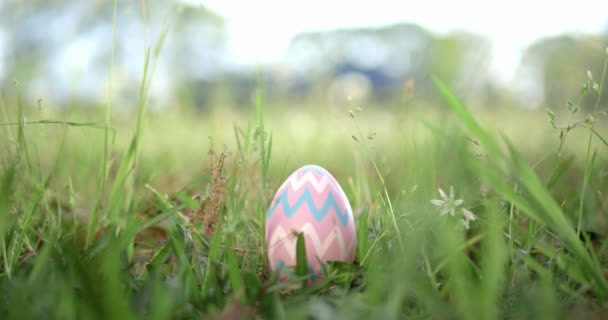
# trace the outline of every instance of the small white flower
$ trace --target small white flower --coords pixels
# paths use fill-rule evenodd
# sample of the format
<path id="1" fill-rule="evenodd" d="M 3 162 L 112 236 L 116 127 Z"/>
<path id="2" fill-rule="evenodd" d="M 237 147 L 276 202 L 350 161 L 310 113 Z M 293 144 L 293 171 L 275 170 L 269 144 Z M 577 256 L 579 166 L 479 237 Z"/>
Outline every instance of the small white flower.
<path id="1" fill-rule="evenodd" d="M 469 220 L 465 219 L 461 219 L 460 218 L 458 227 L 462 228 L 466 230 L 468 230 L 470 228 L 469 224 Z"/>
<path id="2" fill-rule="evenodd" d="M 465 208 L 460 206 L 464 203 L 464 199 L 455 199 L 454 189 L 451 185 L 449 195 L 444 191 L 440 188 L 438 189 L 441 199 L 432 199 L 431 203 L 436 206 L 440 209 L 440 216 L 446 216 L 449 212 L 450 216 L 456 216 L 456 209 L 460 209 L 462 214 L 462 218 L 459 222 L 459 226 L 465 229 L 469 229 L 470 221 L 474 221 L 478 218 L 472 212 Z"/>
<path id="3" fill-rule="evenodd" d="M 454 190 L 451 185 L 449 197 L 440 187 L 438 190 L 440 195 L 442 199 L 435 199 L 431 200 L 432 204 L 440 208 L 440 216 L 443 216 L 449 213 L 451 216 L 455 216 L 456 212 L 455 210 L 458 206 L 462 205 L 464 201 L 461 199 L 454 199 Z"/>
<path id="4" fill-rule="evenodd" d="M 462 212 L 463 215 L 466 220 L 471 221 L 475 221 L 476 219 L 476 217 L 472 212 L 465 208 L 461 208 Z"/>
<path id="5" fill-rule="evenodd" d="M 444 205 L 445 201 L 437 199 L 432 199 L 431 202 L 433 205 L 440 207 Z"/>
<path id="6" fill-rule="evenodd" d="M 477 219 L 475 215 L 472 212 L 465 208 L 461 208 L 463 216 L 463 219 L 460 220 L 460 226 L 461 226 L 465 229 L 469 229 L 470 226 L 469 225 L 470 221 L 474 221 Z"/>

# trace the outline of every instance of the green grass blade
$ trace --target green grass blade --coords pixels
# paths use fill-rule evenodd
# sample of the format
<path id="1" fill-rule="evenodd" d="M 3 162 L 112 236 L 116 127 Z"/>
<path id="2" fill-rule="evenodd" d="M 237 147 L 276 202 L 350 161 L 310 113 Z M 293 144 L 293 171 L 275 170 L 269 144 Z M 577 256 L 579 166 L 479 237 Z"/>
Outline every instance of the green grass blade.
<path id="1" fill-rule="evenodd" d="M 232 249 L 232 242 L 233 241 L 229 240 L 227 244 L 226 251 L 226 258 L 228 266 L 228 271 L 231 285 L 234 293 L 240 292 L 243 287 L 243 278 L 241 274 L 242 272 L 239 266 L 239 264 Z M 232 239 L 230 236 L 229 239 Z"/>
<path id="2" fill-rule="evenodd" d="M 565 173 L 568 171 L 574 162 L 575 158 L 574 156 L 570 156 L 569 158 L 564 161 L 560 162 L 558 166 L 554 171 L 550 177 L 547 183 L 546 188 L 549 189 L 553 188 L 553 187 L 559 180 L 563 175 Z"/>
<path id="3" fill-rule="evenodd" d="M 12 165 L 2 172 L 0 183 L 0 240 L 4 243 L 5 238 L 5 234 L 8 229 L 12 224 L 10 221 L 10 213 L 11 203 L 14 203 L 11 199 L 11 195 L 14 194 L 15 182 L 17 172 L 14 166 Z"/>
<path id="4" fill-rule="evenodd" d="M 360 263 L 366 255 L 370 249 L 368 245 L 369 238 L 368 237 L 368 221 L 369 211 L 365 211 L 358 217 L 356 226 L 357 228 L 357 259 Z"/>
<path id="5" fill-rule="evenodd" d="M 222 242 L 222 228 L 217 228 L 211 242 L 210 250 L 209 250 L 207 258 L 206 272 L 205 272 L 201 290 L 204 295 L 208 293 L 211 285 L 214 280 L 215 276 L 215 272 L 212 272 L 213 264 L 219 262 L 221 242 Z"/>
<path id="6" fill-rule="evenodd" d="M 296 268 L 295 272 L 296 276 L 303 278 L 302 283 L 302 287 L 303 289 L 307 287 L 308 264 L 307 260 L 306 251 L 305 239 L 303 233 L 299 233 L 297 237 L 296 250 Z"/>
<path id="7" fill-rule="evenodd" d="M 485 281 L 481 281 L 480 304 L 483 309 L 483 316 L 480 318 L 491 319 L 496 319 L 501 318 L 500 298 L 504 289 L 506 278 L 506 272 L 508 260 L 508 254 L 509 250 L 503 236 L 503 231 L 505 223 L 504 219 L 495 204 L 488 201 L 485 207 L 489 209 L 487 217 L 488 229 L 487 236 L 482 243 L 482 248 L 481 267 L 483 271 L 483 278 L 489 280 Z"/>

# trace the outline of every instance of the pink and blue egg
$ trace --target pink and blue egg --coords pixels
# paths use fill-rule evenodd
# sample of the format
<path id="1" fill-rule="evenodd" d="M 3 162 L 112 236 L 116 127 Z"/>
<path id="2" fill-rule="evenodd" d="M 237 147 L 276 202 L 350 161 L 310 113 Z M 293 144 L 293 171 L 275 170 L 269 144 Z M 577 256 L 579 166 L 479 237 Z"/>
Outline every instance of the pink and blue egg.
<path id="1" fill-rule="evenodd" d="M 354 261 L 357 241 L 355 224 L 351 206 L 342 188 L 333 176 L 324 168 L 314 165 L 308 165 L 298 169 L 290 175 L 277 191 L 266 216 L 265 237 L 268 259 L 271 270 L 280 270 L 283 279 L 287 279 L 291 273 L 290 266 L 296 266 L 296 252 L 297 234 L 303 233 L 306 247 L 306 254 L 309 267 L 310 284 L 320 281 L 324 278 L 324 269 L 328 261 L 340 261 L 350 263 Z"/>

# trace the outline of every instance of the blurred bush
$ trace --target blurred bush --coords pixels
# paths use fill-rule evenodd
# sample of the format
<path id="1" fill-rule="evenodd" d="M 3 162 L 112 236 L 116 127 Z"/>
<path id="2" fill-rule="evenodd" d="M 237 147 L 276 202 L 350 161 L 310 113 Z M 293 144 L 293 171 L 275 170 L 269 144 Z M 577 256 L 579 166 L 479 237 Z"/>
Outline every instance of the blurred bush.
<path id="1" fill-rule="evenodd" d="M 293 38 L 283 61 L 253 70 L 232 60 L 227 44 L 226 24 L 221 17 L 202 6 L 179 1 L 160 2 L 118 1 L 112 83 L 115 105 L 128 109 L 136 104 L 146 47 L 154 49 L 165 29 L 168 34 L 157 63 L 150 95 L 150 107 L 162 108 L 174 106 L 198 109 L 220 106 L 242 107 L 251 105 L 256 86 L 263 85 L 270 103 L 290 105 L 322 105 L 333 107 L 364 103 L 368 105 L 401 106 L 414 100 L 421 106 L 433 106 L 440 103 L 429 77 L 435 74 L 450 86 L 471 106 L 492 108 L 515 105 L 531 107 L 559 105 L 576 96 L 589 70 L 599 77 L 608 39 L 608 35 L 567 35 L 537 40 L 524 53 L 513 88 L 507 88 L 496 83 L 489 70 L 489 63 L 492 53 L 492 41 L 474 33 L 456 32 L 444 35 L 434 34 L 420 26 L 406 23 L 373 28 L 361 28 L 305 33 Z M 103 104 L 107 98 L 109 61 L 112 50 L 112 2 L 98 0 L 86 1 L 2 0 L 0 4 L 0 87 L 5 97 L 19 91 L 31 101 L 44 100 L 46 104 L 60 107 Z"/>

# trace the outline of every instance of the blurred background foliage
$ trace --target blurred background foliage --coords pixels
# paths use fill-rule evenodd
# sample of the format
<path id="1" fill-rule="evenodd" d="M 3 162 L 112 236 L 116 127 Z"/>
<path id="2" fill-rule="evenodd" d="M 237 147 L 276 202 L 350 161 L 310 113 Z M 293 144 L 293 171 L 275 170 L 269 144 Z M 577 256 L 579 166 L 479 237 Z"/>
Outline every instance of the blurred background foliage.
<path id="1" fill-rule="evenodd" d="M 492 43 L 482 36 L 470 32 L 458 31 L 446 34 L 435 34 L 419 25 L 404 23 L 371 28 L 360 28 L 304 33 L 293 37 L 285 58 L 275 64 L 253 67 L 240 65 L 231 60 L 226 40 L 226 28 L 222 17 L 200 5 L 181 2 L 146 2 L 146 14 L 142 15 L 140 1 L 118 1 L 113 92 L 119 108 L 134 109 L 144 51 L 142 37 L 149 44 L 158 39 L 166 26 L 168 33 L 159 61 L 150 95 L 150 107 L 155 108 L 171 108 L 177 106 L 202 110 L 217 105 L 241 108 L 250 106 L 256 84 L 262 83 L 267 93 L 268 103 L 289 101 L 289 106 L 314 104 L 343 106 L 348 99 L 386 106 L 402 106 L 413 99 L 421 106 L 433 106 L 439 102 L 430 79 L 432 73 L 442 79 L 472 107 L 497 108 L 508 106 L 534 108 L 541 106 L 559 107 L 578 93 L 588 70 L 595 74 L 600 73 L 608 37 L 608 30 L 601 34 L 572 34 L 540 39 L 530 45 L 522 56 L 513 85 L 506 88 L 489 74 L 488 62 L 492 52 Z M 16 82 L 25 96 L 43 100 L 45 104 L 61 108 L 77 105 L 97 105 L 106 98 L 108 90 L 108 64 L 111 50 L 112 6 L 101 0 L 78 1 L 2 0 L 0 4 L 0 86 L 7 99 L 14 95 Z"/>

